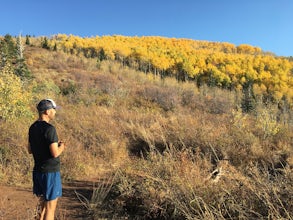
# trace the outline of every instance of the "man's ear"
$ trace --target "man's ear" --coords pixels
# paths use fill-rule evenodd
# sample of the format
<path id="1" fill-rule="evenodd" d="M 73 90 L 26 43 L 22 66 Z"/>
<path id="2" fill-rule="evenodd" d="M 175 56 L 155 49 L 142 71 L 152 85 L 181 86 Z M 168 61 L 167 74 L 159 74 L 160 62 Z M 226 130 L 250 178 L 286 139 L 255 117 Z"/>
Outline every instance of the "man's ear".
<path id="1" fill-rule="evenodd" d="M 50 109 L 46 110 L 45 109 L 44 114 L 47 115 L 49 114 L 49 111 Z"/>

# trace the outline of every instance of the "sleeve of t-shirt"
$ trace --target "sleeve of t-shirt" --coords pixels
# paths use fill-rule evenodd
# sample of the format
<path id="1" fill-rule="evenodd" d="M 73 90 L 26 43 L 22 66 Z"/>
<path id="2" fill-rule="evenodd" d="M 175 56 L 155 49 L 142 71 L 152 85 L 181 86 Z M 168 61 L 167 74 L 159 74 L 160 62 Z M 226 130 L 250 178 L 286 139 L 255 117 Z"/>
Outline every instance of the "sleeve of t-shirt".
<path id="1" fill-rule="evenodd" d="M 48 144 L 50 144 L 58 142 L 58 138 L 56 130 L 54 126 L 50 126 L 47 131 L 46 139 L 47 139 Z"/>

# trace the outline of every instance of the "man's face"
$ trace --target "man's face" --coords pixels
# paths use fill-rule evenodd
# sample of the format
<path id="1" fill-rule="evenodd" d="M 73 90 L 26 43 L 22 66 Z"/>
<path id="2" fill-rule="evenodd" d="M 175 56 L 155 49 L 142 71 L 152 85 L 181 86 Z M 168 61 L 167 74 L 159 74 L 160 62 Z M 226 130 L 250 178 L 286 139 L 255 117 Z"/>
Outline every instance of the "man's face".
<path id="1" fill-rule="evenodd" d="M 52 109 L 49 109 L 48 112 L 49 119 L 51 120 L 55 118 L 56 111 L 53 107 Z"/>

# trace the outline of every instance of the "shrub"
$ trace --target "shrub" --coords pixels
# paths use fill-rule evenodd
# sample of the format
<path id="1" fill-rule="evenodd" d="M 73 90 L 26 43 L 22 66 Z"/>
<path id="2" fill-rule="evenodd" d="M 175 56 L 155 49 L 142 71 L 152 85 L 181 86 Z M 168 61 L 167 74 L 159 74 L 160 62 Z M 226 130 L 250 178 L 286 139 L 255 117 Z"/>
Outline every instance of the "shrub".
<path id="1" fill-rule="evenodd" d="M 20 78 L 13 74 L 12 70 L 8 64 L 0 71 L 0 120 L 2 119 L 6 120 L 7 119 L 16 119 L 20 117 L 30 117 L 32 116 L 31 112 L 29 108 L 30 98 L 30 93 L 24 89 Z"/>
<path id="2" fill-rule="evenodd" d="M 149 101 L 157 103 L 163 109 L 166 111 L 174 110 L 179 104 L 180 102 L 180 97 L 176 88 L 168 87 L 163 87 L 151 85 L 146 85 L 142 90 L 138 92 L 142 97 L 143 98 Z"/>

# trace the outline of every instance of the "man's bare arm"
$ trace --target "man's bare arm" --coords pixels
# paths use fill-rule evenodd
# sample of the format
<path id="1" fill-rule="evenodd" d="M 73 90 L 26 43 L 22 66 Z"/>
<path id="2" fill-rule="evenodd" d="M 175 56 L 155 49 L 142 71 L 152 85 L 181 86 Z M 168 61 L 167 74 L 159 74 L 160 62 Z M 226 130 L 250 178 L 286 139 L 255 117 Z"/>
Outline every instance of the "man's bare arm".
<path id="1" fill-rule="evenodd" d="M 65 143 L 63 142 L 58 142 L 60 143 L 54 142 L 56 143 L 52 143 L 50 146 L 50 150 L 51 154 L 55 159 L 57 157 L 64 151 L 65 147 Z"/>

